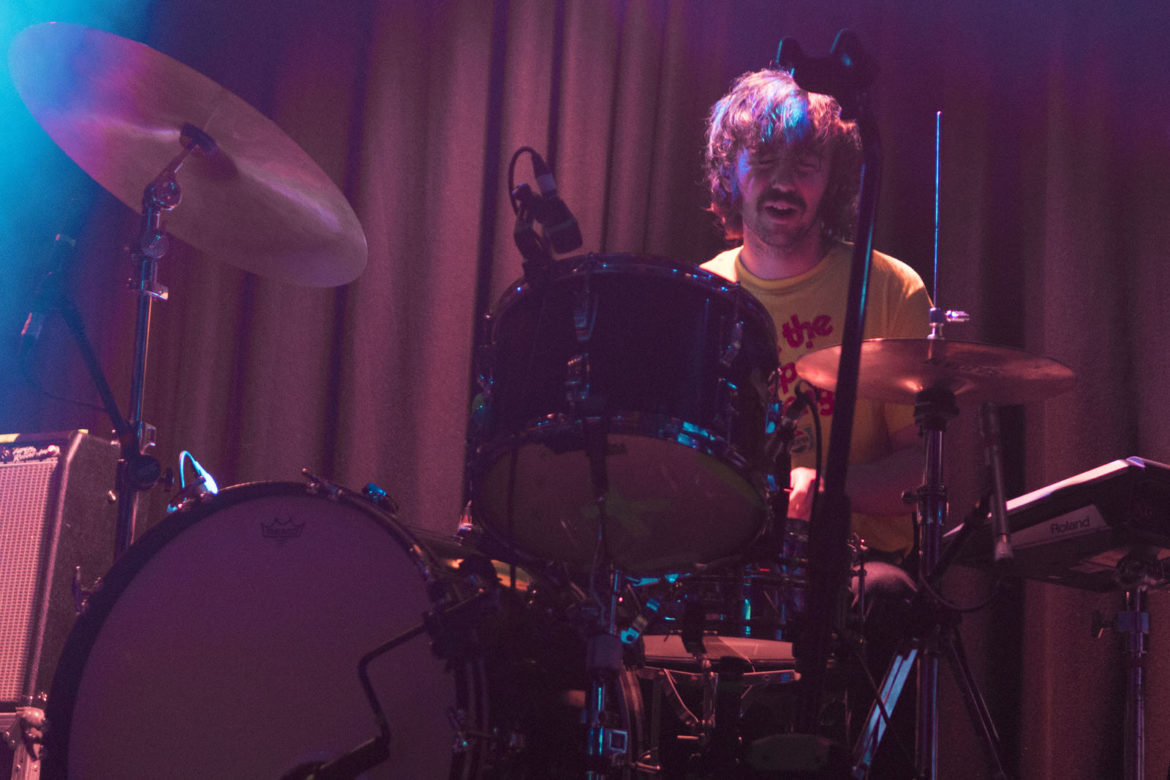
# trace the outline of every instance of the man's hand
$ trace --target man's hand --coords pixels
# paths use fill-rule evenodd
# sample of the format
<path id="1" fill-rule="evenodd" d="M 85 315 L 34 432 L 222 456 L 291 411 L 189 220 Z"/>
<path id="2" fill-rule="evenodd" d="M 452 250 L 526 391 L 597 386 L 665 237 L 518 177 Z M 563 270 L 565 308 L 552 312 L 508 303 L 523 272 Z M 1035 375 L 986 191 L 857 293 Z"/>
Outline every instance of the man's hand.
<path id="1" fill-rule="evenodd" d="M 814 469 L 806 467 L 794 467 L 790 473 L 790 479 L 791 487 L 788 502 L 788 517 L 808 521 L 811 517 L 813 498 L 812 492 L 816 473 Z"/>

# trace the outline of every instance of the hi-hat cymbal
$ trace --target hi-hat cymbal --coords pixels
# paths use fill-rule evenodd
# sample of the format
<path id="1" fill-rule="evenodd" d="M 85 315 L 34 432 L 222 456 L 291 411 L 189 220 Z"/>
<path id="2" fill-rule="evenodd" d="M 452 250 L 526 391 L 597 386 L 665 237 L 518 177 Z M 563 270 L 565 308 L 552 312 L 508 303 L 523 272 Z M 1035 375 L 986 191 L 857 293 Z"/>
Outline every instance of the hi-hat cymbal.
<path id="1" fill-rule="evenodd" d="M 15 36 L 9 52 L 10 69 L 18 92 L 35 119 L 63 151 L 103 187 L 136 212 L 141 211 L 144 190 L 182 150 L 180 131 L 188 123 L 213 138 L 220 151 L 207 160 L 198 151 L 189 156 L 176 177 L 182 192 L 182 203 L 164 216 L 165 229 L 211 256 L 260 275 L 309 286 L 335 286 L 353 281 L 366 266 L 367 249 L 364 231 L 346 198 L 316 163 L 272 122 L 234 94 L 189 67 L 145 45 L 105 32 L 72 24 L 50 23 L 31 26 Z"/>
<path id="2" fill-rule="evenodd" d="M 951 390 L 959 404 L 990 402 L 1007 405 L 1041 400 L 1065 392 L 1075 384 L 1075 373 L 1062 363 L 1015 349 L 969 342 L 923 339 L 869 339 L 861 343 L 857 397 L 889 403 L 914 404 L 918 392 L 928 389 Z M 797 374 L 819 388 L 835 391 L 841 347 L 836 346 L 810 353 L 797 360 Z"/>

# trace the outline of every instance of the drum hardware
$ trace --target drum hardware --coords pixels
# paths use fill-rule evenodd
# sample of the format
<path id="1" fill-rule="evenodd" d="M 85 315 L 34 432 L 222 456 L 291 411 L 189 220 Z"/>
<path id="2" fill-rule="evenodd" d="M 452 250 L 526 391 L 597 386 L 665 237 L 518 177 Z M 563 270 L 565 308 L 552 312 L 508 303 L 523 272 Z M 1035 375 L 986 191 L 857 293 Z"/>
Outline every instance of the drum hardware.
<path id="1" fill-rule="evenodd" d="M 989 756 L 1003 777 L 1004 767 L 995 726 L 968 667 L 953 615 L 935 593 L 942 571 L 940 563 L 951 559 L 942 555 L 941 543 L 946 511 L 946 490 L 943 481 L 943 440 L 947 422 L 959 414 L 959 408 L 992 402 L 1014 404 L 1041 399 L 1070 389 L 1076 377 L 1064 364 L 1013 349 L 937 338 L 918 339 L 873 339 L 861 344 L 861 371 L 858 388 L 860 396 L 891 403 L 915 402 L 915 417 L 924 438 L 924 484 L 916 491 L 919 562 L 918 623 L 891 664 L 877 698 L 891 712 L 912 669 L 918 668 L 918 741 L 915 761 L 922 777 L 936 777 L 938 720 L 937 695 L 939 657 L 945 655 Z M 835 383 L 835 356 L 840 346 L 807 354 L 798 361 L 797 373 L 815 385 L 833 391 Z M 864 777 L 886 725 L 874 707 L 867 718 L 865 728 L 854 747 L 855 776 Z M 988 462 L 996 458 L 994 427 L 984 425 Z"/>
<path id="2" fill-rule="evenodd" d="M 617 628 L 618 603 L 623 583 L 622 574 L 611 566 L 605 553 L 605 501 L 604 482 L 598 485 L 599 536 L 598 543 L 599 558 L 590 577 L 593 581 L 601 572 L 607 575 L 608 600 L 601 603 L 602 608 L 597 621 L 587 638 L 585 668 L 589 682 L 586 701 L 585 722 L 587 727 L 585 776 L 587 780 L 604 780 L 613 768 L 625 761 L 630 749 L 629 731 L 611 726 L 606 717 L 614 685 L 624 670 L 624 647 Z M 604 478 L 604 465 L 600 469 Z M 594 587 L 590 592 L 597 593 Z"/>
<path id="3" fill-rule="evenodd" d="M 87 587 L 82 584 L 82 573 L 81 566 L 74 566 L 73 573 L 70 581 L 71 593 L 75 612 L 79 615 L 83 612 L 89 599 L 101 584 L 102 578 L 98 576 L 91 585 Z"/>
<path id="4" fill-rule="evenodd" d="M 306 489 L 312 495 L 321 495 L 332 500 L 336 500 L 343 495 L 343 488 L 335 482 L 311 472 L 307 467 L 300 470 L 301 475 L 307 482 Z"/>
<path id="5" fill-rule="evenodd" d="M 942 470 L 943 434 L 947 420 L 958 414 L 957 402 L 1021 403 L 1069 389 L 1076 378 L 1065 365 L 1015 350 L 945 340 L 941 327 L 951 318 L 938 305 L 938 207 L 941 167 L 941 112 L 936 113 L 935 240 L 934 306 L 929 319 L 930 333 L 927 339 L 861 339 L 865 308 L 865 273 L 871 252 L 876 199 L 873 186 L 880 161 L 877 128 L 867 94 L 875 72 L 854 34 L 843 29 L 834 43 L 832 56 L 819 62 L 805 57 L 791 38 L 782 42 L 776 60 L 791 67 L 798 84 L 807 89 L 829 92 L 841 101 L 843 118 L 857 119 L 864 155 L 857 238 L 855 242 L 845 331 L 841 346 L 808 354 L 797 361 L 797 373 L 816 386 L 836 391 L 838 411 L 832 431 L 826 481 L 827 494 L 817 518 L 810 559 L 813 575 L 808 601 L 817 621 L 806 643 L 811 683 L 804 697 L 803 726 L 812 726 L 817 709 L 809 706 L 817 701 L 832 628 L 830 607 L 837 592 L 840 554 L 849 514 L 844 488 L 855 401 L 858 396 L 891 403 L 915 403 L 915 419 L 924 439 L 924 482 L 917 492 L 916 532 L 919 548 L 918 575 L 921 610 L 929 615 L 895 658 L 878 698 L 892 707 L 911 666 L 918 667 L 918 718 L 916 764 L 919 776 L 933 780 L 937 775 L 937 688 L 939 651 L 945 651 L 974 721 L 1001 776 L 1003 764 L 993 723 L 966 665 L 956 628 L 947 625 L 932 585 L 938 578 L 942 529 L 946 509 Z M 867 729 L 854 748 L 854 764 L 856 776 L 864 776 L 876 746 L 874 724 L 878 719 L 871 715 Z"/>
<path id="6" fill-rule="evenodd" d="M 693 655 L 675 635 L 646 637 L 646 661 L 633 671 L 646 686 L 648 733 L 644 751 L 634 765 L 673 777 L 687 772 L 698 772 L 700 776 L 734 776 L 735 769 L 752 767 L 750 755 L 754 745 L 790 722 L 791 683 L 797 680 L 790 644 L 770 658 L 762 657 L 779 648 L 766 647 L 768 643 L 710 635 L 706 641 L 708 652 Z M 674 717 L 670 728 L 662 721 L 665 714 Z"/>
<path id="7" fill-rule="evenodd" d="M 363 691 L 374 715 L 379 735 L 364 742 L 328 762 L 299 766 L 282 776 L 282 780 L 338 780 L 353 778 L 391 759 L 392 735 L 387 717 L 370 678 L 369 667 L 372 662 L 425 632 L 432 638 L 432 651 L 438 658 L 456 663 L 468 663 L 473 655 L 474 645 L 467 642 L 486 615 L 498 608 L 493 578 L 490 588 L 484 587 L 457 603 L 441 604 L 424 614 L 422 622 L 364 654 L 358 662 L 358 674 Z M 469 752 L 473 740 L 494 737 L 488 733 L 467 728 L 466 712 L 455 710 L 448 714 L 456 729 L 455 746 L 459 752 Z"/>
<path id="8" fill-rule="evenodd" d="M 393 516 L 397 516 L 399 510 L 399 506 L 395 500 L 391 497 L 387 491 L 375 483 L 370 483 L 366 484 L 362 489 L 362 494 L 365 498 L 376 506 L 385 511 Z"/>

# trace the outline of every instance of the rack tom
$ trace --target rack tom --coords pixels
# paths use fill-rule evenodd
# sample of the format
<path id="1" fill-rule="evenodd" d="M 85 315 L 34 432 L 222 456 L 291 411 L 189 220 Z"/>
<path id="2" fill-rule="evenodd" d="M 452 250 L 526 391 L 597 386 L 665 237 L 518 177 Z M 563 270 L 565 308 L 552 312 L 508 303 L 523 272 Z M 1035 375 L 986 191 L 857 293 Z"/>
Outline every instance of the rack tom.
<path id="1" fill-rule="evenodd" d="M 627 572 L 652 573 L 682 569 L 739 553 L 760 533 L 766 521 L 764 442 L 770 378 L 779 362 L 775 331 L 768 313 L 754 297 L 733 283 L 690 264 L 656 257 L 593 254 L 556 262 L 544 281 L 518 281 L 503 297 L 488 321 L 488 334 L 476 353 L 481 387 L 473 424 L 470 472 L 476 517 L 505 543 L 535 556 L 586 568 L 602 557 Z"/>

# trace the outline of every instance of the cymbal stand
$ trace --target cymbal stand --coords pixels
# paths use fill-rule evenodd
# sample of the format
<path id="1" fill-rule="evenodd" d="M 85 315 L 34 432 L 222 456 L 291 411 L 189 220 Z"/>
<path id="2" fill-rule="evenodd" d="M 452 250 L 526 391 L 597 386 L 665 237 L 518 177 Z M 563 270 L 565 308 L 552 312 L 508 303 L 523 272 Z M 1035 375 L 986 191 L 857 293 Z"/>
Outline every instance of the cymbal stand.
<path id="1" fill-rule="evenodd" d="M 1124 636 L 1127 652 L 1126 665 L 1126 692 L 1124 774 L 1125 780 L 1145 780 L 1145 672 L 1149 647 L 1150 618 L 1147 599 L 1149 587 L 1166 583 L 1166 571 L 1156 555 L 1146 551 L 1134 551 L 1117 563 L 1116 579 L 1125 591 L 1125 609 L 1117 614 L 1112 622 L 1105 623 L 1098 614 L 1093 614 L 1094 634 L 1099 638 L 1107 627 Z"/>
<path id="2" fill-rule="evenodd" d="M 929 388 L 918 393 L 914 415 L 925 440 L 924 484 L 918 489 L 917 540 L 919 557 L 917 613 L 910 634 L 893 660 L 879 688 L 878 697 L 886 712 L 892 712 L 912 669 L 917 668 L 918 700 L 915 765 L 918 779 L 933 780 L 938 776 L 938 679 L 939 658 L 945 653 L 968 710 L 980 733 L 995 768 L 996 777 L 1006 777 L 999 738 L 989 711 L 970 670 L 958 630 L 957 615 L 943 604 L 936 590 L 941 575 L 940 566 L 942 530 L 946 517 L 946 490 L 943 480 L 943 444 L 946 422 L 958 415 L 953 392 L 944 388 Z M 876 702 L 866 718 L 865 727 L 854 748 L 854 778 L 865 778 L 886 728 L 882 710 Z"/>
<path id="3" fill-rule="evenodd" d="M 1149 641 L 1149 614 L 1147 604 L 1147 589 L 1144 583 L 1126 590 L 1125 595 L 1126 610 L 1117 615 L 1118 631 L 1124 631 L 1128 653 L 1126 679 L 1126 713 L 1125 720 L 1127 737 L 1125 756 L 1125 778 L 1135 780 L 1145 780 L 1145 667 Z"/>
<path id="4" fill-rule="evenodd" d="M 115 555 L 119 556 L 133 543 L 139 494 L 155 485 L 161 473 L 157 461 L 144 455 L 154 444 L 154 429 L 142 421 L 145 380 L 152 306 L 155 300 L 168 300 L 169 292 L 157 279 L 157 263 L 169 250 L 170 240 L 163 226 L 162 213 L 173 210 L 181 202 L 181 192 L 177 179 L 177 173 L 189 155 L 197 148 L 208 157 L 219 150 L 212 138 L 191 124 L 184 124 L 179 138 L 183 149 L 144 190 L 142 218 L 137 250 L 132 253 L 137 265 L 137 277 L 130 283 L 138 296 L 134 351 L 127 433 L 121 436 L 122 457 L 119 462 L 117 482 L 118 509 L 115 536 Z"/>

